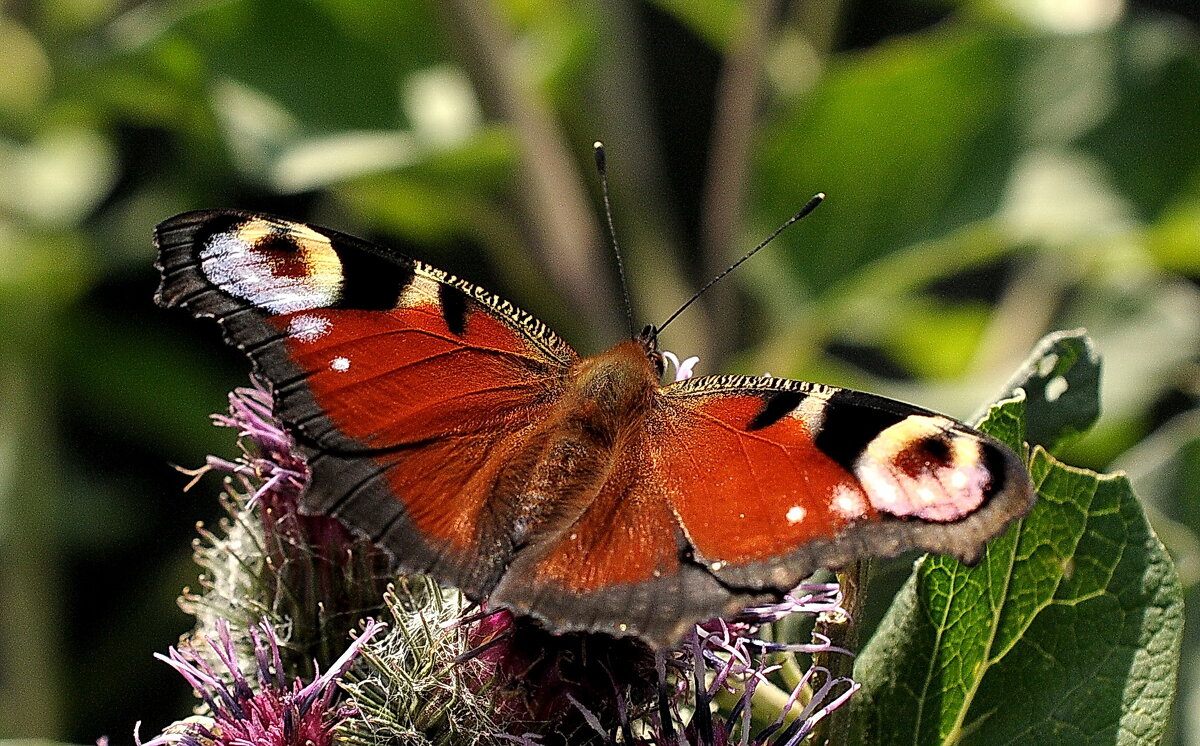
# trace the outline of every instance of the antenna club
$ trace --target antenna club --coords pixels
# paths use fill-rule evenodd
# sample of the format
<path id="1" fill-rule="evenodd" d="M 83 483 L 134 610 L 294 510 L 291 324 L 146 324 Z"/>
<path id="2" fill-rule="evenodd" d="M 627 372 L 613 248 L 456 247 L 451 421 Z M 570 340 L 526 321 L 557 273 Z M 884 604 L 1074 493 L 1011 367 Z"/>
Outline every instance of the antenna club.
<path id="1" fill-rule="evenodd" d="M 597 168 L 599 172 L 604 173 L 606 170 L 606 160 L 605 147 L 601 141 L 595 141 L 593 144 L 594 154 Z"/>

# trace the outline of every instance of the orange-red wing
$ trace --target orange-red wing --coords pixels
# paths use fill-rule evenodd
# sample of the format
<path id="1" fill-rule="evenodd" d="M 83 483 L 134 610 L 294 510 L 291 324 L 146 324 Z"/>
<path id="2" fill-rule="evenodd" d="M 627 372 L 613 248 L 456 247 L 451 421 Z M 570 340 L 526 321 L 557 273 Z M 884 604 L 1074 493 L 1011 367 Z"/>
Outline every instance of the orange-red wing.
<path id="1" fill-rule="evenodd" d="M 988 436 L 941 415 L 881 397 L 821 385 L 762 377 L 714 377 L 696 379 L 665 388 L 650 429 L 656 479 L 679 519 L 695 560 L 728 585 L 746 590 L 787 591 L 818 567 L 837 567 L 864 556 L 889 556 L 908 549 L 919 549 L 976 561 L 987 541 L 1030 508 L 1035 495 L 1022 462 L 1009 449 Z"/>
<path id="2" fill-rule="evenodd" d="M 661 481 L 649 461 L 645 438 L 636 438 L 615 453 L 614 471 L 579 517 L 541 534 L 534 542 L 520 550 L 490 599 L 489 603 L 536 616 L 555 629 L 592 629 L 618 634 L 636 634 L 658 646 L 671 645 L 697 620 L 728 615 L 762 598 L 762 594 L 739 593 L 723 586 L 709 571 L 690 560 L 687 542 Z"/>
<path id="3" fill-rule="evenodd" d="M 217 317 L 229 341 L 250 355 L 257 373 L 272 383 L 277 412 L 308 457 L 314 478 L 304 497 L 304 509 L 336 515 L 386 545 L 409 569 L 432 570 L 475 596 L 487 590 L 508 558 L 504 547 L 480 545 L 499 540 L 480 527 L 506 452 L 516 452 L 561 394 L 574 352 L 538 321 L 501 299 L 439 270 L 340 233 L 257 214 L 223 211 L 186 213 L 165 222 L 155 230 L 163 279 L 158 298 L 163 305 L 188 307 L 195 315 Z"/>
<path id="4" fill-rule="evenodd" d="M 1030 507 L 1034 493 L 1018 457 L 990 437 L 940 415 L 887 399 L 820 385 L 766 378 L 726 377 L 694 380 L 660 389 L 648 418 L 612 456 L 612 472 L 586 510 L 520 551 L 496 590 L 493 601 L 542 618 L 555 627 L 628 631 L 662 646 L 674 642 L 691 623 L 785 594 L 819 567 L 837 567 L 861 557 L 891 555 L 909 548 L 977 558 L 987 541 Z"/>

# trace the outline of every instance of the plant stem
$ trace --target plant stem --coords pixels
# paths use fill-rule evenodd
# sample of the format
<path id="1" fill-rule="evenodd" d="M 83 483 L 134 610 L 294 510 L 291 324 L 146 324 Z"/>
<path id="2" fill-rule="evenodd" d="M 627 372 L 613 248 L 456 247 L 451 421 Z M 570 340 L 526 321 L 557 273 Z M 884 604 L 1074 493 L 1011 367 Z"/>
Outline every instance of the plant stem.
<path id="1" fill-rule="evenodd" d="M 571 152 L 555 120 L 526 75 L 514 61 L 512 38 L 492 3 L 467 0 L 448 0 L 435 4 L 445 15 L 447 32 L 457 40 L 462 60 L 487 114 L 510 125 L 519 147 L 518 184 L 515 194 L 523 229 L 568 306 L 606 334 L 624 328 L 616 306 L 618 295 L 612 285 L 596 212 L 578 175 Z"/>
<path id="2" fill-rule="evenodd" d="M 702 212 L 702 252 L 708 273 L 714 276 L 728 266 L 743 222 L 750 171 L 750 159 L 762 95 L 763 65 L 770 43 L 771 32 L 780 11 L 780 0 L 754 0 L 746 5 L 741 27 L 728 51 L 717 88 L 714 119 Z M 727 287 L 714 286 L 706 299 L 708 306 L 719 309 L 714 315 L 718 318 L 732 318 L 732 294 Z M 713 339 L 716 355 L 726 354 L 735 340 L 726 336 L 722 345 L 720 339 Z"/>
<path id="3" fill-rule="evenodd" d="M 832 619 L 824 615 L 818 618 L 813 631 L 828 637 L 832 646 L 855 652 L 859 649 L 859 632 L 858 623 L 864 602 L 871 565 L 870 559 L 860 560 L 836 573 L 844 596 L 843 606 L 849 617 L 845 619 Z M 838 708 L 817 726 L 813 743 L 833 745 L 847 744 L 851 722 L 849 717 L 851 708 L 844 706 Z M 834 651 L 813 654 L 813 664 L 827 668 L 831 679 L 842 677 L 851 678 L 853 671 L 853 657 Z"/>
<path id="4" fill-rule="evenodd" d="M 33 304 L 5 318 L 19 318 L 31 331 L 0 356 L 0 600 L 0 725 L 0 739 L 27 737 L 53 738 L 60 735 L 63 723 L 60 671 L 63 645 L 61 638 L 61 584 L 56 569 L 61 559 L 53 521 L 58 509 L 59 486 L 55 477 L 54 443 L 48 423 L 53 421 L 51 404 L 46 400 L 49 375 L 40 362 L 51 358 L 45 342 L 54 336 L 49 322 L 34 320 Z"/>

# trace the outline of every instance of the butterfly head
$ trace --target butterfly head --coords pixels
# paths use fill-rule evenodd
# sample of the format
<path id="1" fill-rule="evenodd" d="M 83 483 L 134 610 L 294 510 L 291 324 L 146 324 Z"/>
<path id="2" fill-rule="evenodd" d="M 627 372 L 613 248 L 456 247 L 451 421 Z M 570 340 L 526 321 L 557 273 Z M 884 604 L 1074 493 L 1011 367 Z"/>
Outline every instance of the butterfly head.
<path id="1" fill-rule="evenodd" d="M 658 338 L 657 340 L 658 329 L 653 325 L 647 325 L 635 336 L 634 340 L 642 346 L 656 373 L 661 378 L 665 371 L 665 360 L 663 354 L 658 348 Z"/>

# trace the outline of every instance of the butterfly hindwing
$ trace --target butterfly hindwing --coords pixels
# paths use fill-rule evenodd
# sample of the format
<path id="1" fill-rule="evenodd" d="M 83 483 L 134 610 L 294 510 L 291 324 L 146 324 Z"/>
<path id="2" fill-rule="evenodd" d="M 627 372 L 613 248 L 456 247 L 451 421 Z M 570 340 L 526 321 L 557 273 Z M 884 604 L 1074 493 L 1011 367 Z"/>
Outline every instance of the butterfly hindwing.
<path id="1" fill-rule="evenodd" d="M 612 472 L 583 512 L 574 520 L 547 531 L 518 554 L 493 595 L 492 602 L 538 617 L 553 628 L 602 630 L 619 634 L 636 634 L 660 646 L 673 644 L 694 621 L 729 615 L 762 597 L 762 593 L 733 593 L 712 574 L 690 559 L 690 548 L 662 484 L 646 457 L 645 443 L 633 441 L 616 451 Z"/>
<path id="2" fill-rule="evenodd" d="M 505 450 L 512 450 L 557 399 L 575 353 L 540 322 L 501 299 L 446 273 L 343 233 L 252 213 L 215 211 L 186 213 L 164 222 L 155 230 L 163 279 L 157 299 L 162 305 L 187 307 L 194 315 L 216 317 L 230 342 L 250 355 L 257 373 L 271 383 L 277 413 L 308 457 L 313 479 L 303 498 L 304 509 L 336 515 L 389 548 L 407 568 L 433 572 L 477 595 L 486 589 L 505 563 L 504 553 L 480 546 L 492 539 L 481 524 Z"/>
<path id="3" fill-rule="evenodd" d="M 563 627 L 565 619 L 597 629 L 630 630 L 661 645 L 677 639 L 690 621 L 726 615 L 751 604 L 779 598 L 820 567 L 841 567 L 857 559 L 917 549 L 977 560 L 986 542 L 1030 508 L 1034 497 L 1028 476 L 1016 455 L 989 436 L 928 410 L 860 392 L 783 379 L 731 376 L 695 379 L 659 389 L 640 435 L 614 456 L 613 474 L 584 514 L 517 557 L 496 594 L 507 604 Z"/>
<path id="4" fill-rule="evenodd" d="M 942 415 L 882 397 L 818 384 L 761 377 L 711 377 L 690 380 L 665 389 L 653 457 L 698 560 L 724 582 L 740 588 L 786 590 L 818 567 L 838 567 L 864 556 L 890 556 L 910 548 L 952 555 L 969 562 L 977 561 L 987 540 L 1029 509 L 1035 495 L 1019 457 L 993 438 Z M 740 495 L 737 501 L 713 499 L 720 490 Z M 688 448 L 689 442 L 704 442 L 705 448 Z"/>

